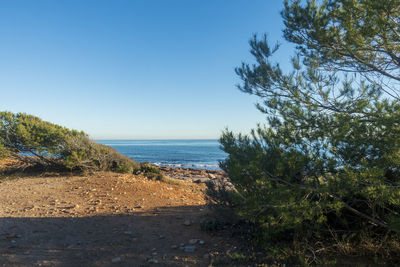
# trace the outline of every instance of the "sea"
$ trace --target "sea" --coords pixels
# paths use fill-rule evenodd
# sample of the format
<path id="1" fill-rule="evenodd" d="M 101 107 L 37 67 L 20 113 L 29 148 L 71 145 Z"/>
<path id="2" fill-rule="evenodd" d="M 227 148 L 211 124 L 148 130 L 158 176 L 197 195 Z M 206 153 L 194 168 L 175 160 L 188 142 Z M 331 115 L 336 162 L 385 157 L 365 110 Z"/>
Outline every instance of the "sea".
<path id="1" fill-rule="evenodd" d="M 149 162 L 158 166 L 167 167 L 173 167 L 199 169 L 220 170 L 219 166 L 219 162 L 225 159 L 227 155 L 220 148 L 219 140 L 94 140 L 100 143 L 112 147 L 122 154 L 131 158 L 137 162 Z"/>

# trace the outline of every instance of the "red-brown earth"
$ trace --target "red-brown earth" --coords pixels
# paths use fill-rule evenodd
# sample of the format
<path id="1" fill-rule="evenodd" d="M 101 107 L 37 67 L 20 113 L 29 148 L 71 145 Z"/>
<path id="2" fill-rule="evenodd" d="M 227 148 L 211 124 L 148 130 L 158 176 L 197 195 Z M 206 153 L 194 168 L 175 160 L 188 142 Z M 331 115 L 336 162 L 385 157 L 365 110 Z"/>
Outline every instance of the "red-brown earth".
<path id="1" fill-rule="evenodd" d="M 213 266 L 218 257 L 239 251 L 243 245 L 227 230 L 210 233 L 201 229 L 202 223 L 220 218 L 219 210 L 214 208 L 207 193 L 206 179 L 224 181 L 228 178 L 221 172 L 213 172 L 190 170 L 180 170 L 163 168 L 164 174 L 184 181 L 171 180 L 166 182 L 154 181 L 141 176 L 103 172 L 93 173 L 89 175 L 64 174 L 56 173 L 26 174 L 3 176 L 0 182 L 0 265 L 5 266 L 173 266 Z M 231 266 L 240 264 L 222 262 L 222 265 Z M 13 163 L 2 161 L 3 166 Z"/>

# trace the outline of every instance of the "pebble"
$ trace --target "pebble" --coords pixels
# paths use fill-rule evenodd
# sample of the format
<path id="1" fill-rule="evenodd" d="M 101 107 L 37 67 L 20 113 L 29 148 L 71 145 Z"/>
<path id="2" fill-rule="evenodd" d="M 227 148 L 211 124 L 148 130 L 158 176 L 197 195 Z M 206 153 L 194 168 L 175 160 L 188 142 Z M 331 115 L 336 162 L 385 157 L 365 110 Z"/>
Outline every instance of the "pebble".
<path id="1" fill-rule="evenodd" d="M 172 245 L 171 248 L 173 249 L 177 249 L 179 247 L 176 245 Z"/>
<path id="2" fill-rule="evenodd" d="M 185 220 L 183 224 L 183 225 L 188 226 L 192 225 L 191 224 L 191 221 L 189 220 Z"/>
<path id="3" fill-rule="evenodd" d="M 199 244 L 202 245 L 206 244 L 205 243 L 205 241 L 203 240 L 199 240 Z"/>
<path id="4" fill-rule="evenodd" d="M 158 260 L 153 258 L 149 259 L 148 258 L 148 263 L 158 263 Z"/>
<path id="5" fill-rule="evenodd" d="M 185 246 L 184 249 L 185 252 L 194 252 L 196 248 L 195 246 Z"/>
<path id="6" fill-rule="evenodd" d="M 127 235 L 132 235 L 132 232 L 130 231 L 125 231 L 124 234 Z"/>
<path id="7" fill-rule="evenodd" d="M 190 241 L 189 239 L 189 244 L 192 245 L 196 244 L 199 240 L 197 239 L 191 239 Z"/>
<path id="8" fill-rule="evenodd" d="M 118 263 L 122 261 L 121 257 L 117 257 L 115 258 L 114 258 L 110 261 L 113 263 Z"/>

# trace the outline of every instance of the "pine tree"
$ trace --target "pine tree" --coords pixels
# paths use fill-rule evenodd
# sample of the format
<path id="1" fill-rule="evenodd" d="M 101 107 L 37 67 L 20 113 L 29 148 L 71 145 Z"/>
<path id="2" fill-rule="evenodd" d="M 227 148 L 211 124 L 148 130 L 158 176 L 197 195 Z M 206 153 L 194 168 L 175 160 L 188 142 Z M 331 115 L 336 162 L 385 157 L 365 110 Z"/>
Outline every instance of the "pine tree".
<path id="1" fill-rule="evenodd" d="M 296 53 L 292 60 L 292 70 L 287 74 L 271 58 L 280 46 L 271 47 L 265 35 L 261 37 L 255 36 L 250 40 L 251 52 L 257 64 L 243 64 L 235 70 L 242 80 L 239 90 L 259 96 L 261 101 L 256 107 L 267 116 L 267 126 L 259 126 L 250 136 L 236 135 L 226 130 L 220 140 L 223 150 L 228 153 L 228 158 L 220 165 L 228 174 L 238 190 L 235 199 L 238 214 L 255 223 L 263 229 L 264 241 L 281 240 L 313 240 L 317 242 L 345 238 L 350 242 L 359 242 L 362 236 L 374 236 L 375 240 L 390 236 L 394 241 L 400 232 L 400 101 L 399 96 L 400 60 L 400 1 L 347 0 L 310 1 L 286 1 L 282 16 L 285 24 L 284 37 L 288 41 L 296 44 Z"/>

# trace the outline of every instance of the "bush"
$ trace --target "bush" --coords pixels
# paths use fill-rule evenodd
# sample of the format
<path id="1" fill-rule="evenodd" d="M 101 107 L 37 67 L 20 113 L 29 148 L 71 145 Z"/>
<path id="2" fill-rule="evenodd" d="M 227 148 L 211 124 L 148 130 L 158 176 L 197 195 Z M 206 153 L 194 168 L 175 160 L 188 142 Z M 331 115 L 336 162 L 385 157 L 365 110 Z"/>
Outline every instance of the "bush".
<path id="1" fill-rule="evenodd" d="M 63 127 L 58 125 L 43 121 L 37 117 L 23 113 L 14 114 L 10 112 L 0 112 L 0 155 L 9 156 L 22 160 L 31 164 L 40 165 L 44 167 L 53 167 L 72 170 L 109 170 L 119 172 L 131 173 L 139 169 L 139 164 L 129 158 L 122 155 L 112 148 L 92 141 L 85 133 Z"/>
<path id="2" fill-rule="evenodd" d="M 133 173 L 139 174 L 143 174 L 146 177 L 150 179 L 155 180 L 161 181 L 165 180 L 165 178 L 163 174 L 161 173 L 160 169 L 155 166 L 154 166 L 149 163 L 142 163 L 141 165 L 140 163 L 140 168 L 136 170 L 137 171 Z"/>
<path id="3" fill-rule="evenodd" d="M 65 146 L 63 152 L 61 153 L 64 160 L 63 165 L 69 169 L 88 170 L 92 169 L 97 170 L 109 170 L 124 173 L 132 173 L 138 169 L 139 169 L 139 164 L 127 157 L 122 155 L 114 149 L 110 147 L 97 143 L 91 140 L 86 136 L 67 136 L 65 140 Z"/>
<path id="4" fill-rule="evenodd" d="M 10 154 L 9 150 L 4 147 L 4 146 L 0 144 L 0 159 L 6 158 L 10 156 Z"/>

